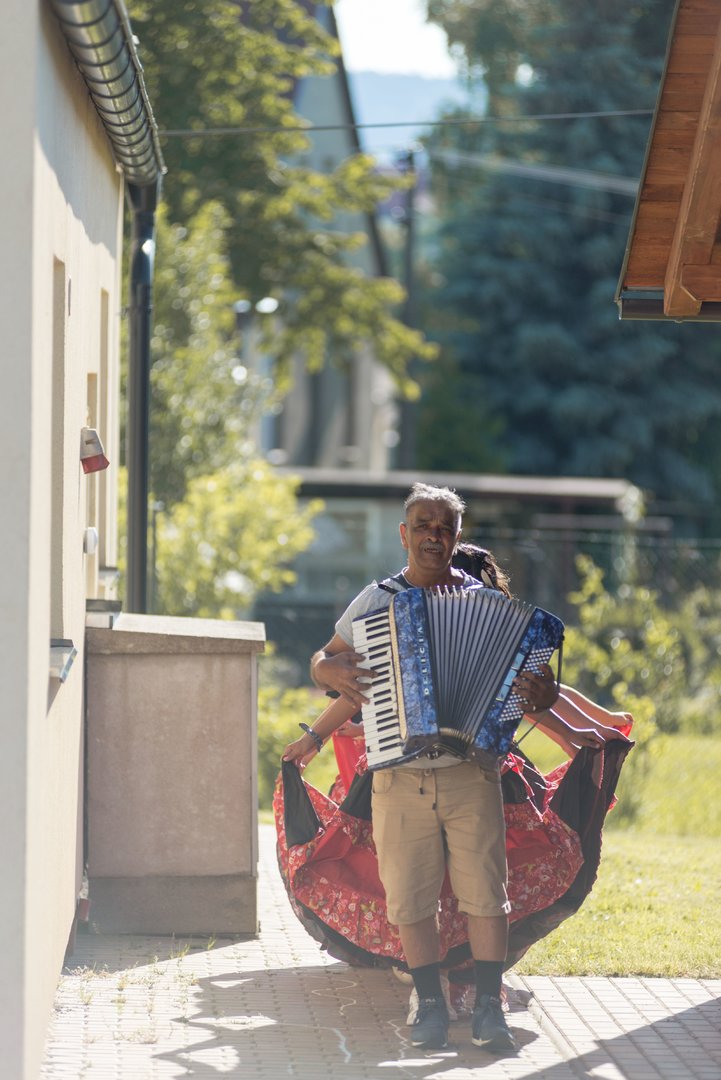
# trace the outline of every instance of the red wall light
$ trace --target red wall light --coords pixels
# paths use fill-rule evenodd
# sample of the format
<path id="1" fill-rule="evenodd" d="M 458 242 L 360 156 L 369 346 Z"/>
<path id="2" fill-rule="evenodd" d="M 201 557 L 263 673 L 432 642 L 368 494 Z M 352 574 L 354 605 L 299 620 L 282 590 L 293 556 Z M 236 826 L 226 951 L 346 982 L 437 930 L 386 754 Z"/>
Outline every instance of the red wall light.
<path id="1" fill-rule="evenodd" d="M 81 442 L 80 459 L 84 473 L 99 472 L 109 467 L 109 461 L 105 455 L 102 443 L 97 431 L 85 426 L 81 431 Z"/>

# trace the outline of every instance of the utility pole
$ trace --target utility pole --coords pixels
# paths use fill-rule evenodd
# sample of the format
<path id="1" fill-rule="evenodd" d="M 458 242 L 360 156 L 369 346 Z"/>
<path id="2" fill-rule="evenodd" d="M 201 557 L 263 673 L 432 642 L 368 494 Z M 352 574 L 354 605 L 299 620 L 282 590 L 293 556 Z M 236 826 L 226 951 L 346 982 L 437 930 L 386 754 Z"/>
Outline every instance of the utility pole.
<path id="1" fill-rule="evenodd" d="M 417 320 L 415 272 L 415 247 L 416 237 L 415 206 L 417 179 L 414 149 L 409 149 L 403 156 L 400 163 L 402 171 L 410 178 L 410 184 L 406 190 L 403 217 L 404 236 L 403 253 L 403 284 L 406 291 L 406 299 L 403 312 L 403 321 L 409 328 L 414 328 Z M 412 469 L 416 467 L 417 403 L 402 398 L 400 405 L 399 441 L 397 455 L 396 467 L 400 469 Z M 409 375 L 413 375 L 415 366 L 412 359 L 409 364 Z"/>

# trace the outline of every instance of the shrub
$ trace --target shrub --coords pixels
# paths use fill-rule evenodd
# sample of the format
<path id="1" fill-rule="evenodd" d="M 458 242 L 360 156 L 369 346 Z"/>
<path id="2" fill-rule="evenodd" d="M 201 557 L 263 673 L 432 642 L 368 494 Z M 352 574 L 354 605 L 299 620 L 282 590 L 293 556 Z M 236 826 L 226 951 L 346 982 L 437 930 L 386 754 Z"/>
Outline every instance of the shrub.
<path id="1" fill-rule="evenodd" d="M 280 759 L 283 748 L 302 734 L 297 724 L 304 722 L 311 724 L 327 704 L 327 699 L 315 689 L 301 688 L 297 689 L 285 688 L 279 685 L 270 685 L 259 688 L 258 703 L 258 803 L 261 809 L 271 808 L 273 791 L 280 768 Z M 333 750 L 330 744 L 309 765 L 305 771 L 306 778 L 318 789 L 328 791 L 338 771 Z"/>

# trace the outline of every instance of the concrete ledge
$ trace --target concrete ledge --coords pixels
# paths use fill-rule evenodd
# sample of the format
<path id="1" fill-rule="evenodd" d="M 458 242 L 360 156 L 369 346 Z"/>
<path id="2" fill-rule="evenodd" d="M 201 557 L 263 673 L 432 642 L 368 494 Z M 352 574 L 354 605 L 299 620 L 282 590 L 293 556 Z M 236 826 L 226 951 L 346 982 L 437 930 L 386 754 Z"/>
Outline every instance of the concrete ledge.
<path id="1" fill-rule="evenodd" d="M 113 877 L 91 878 L 89 883 L 90 921 L 100 933 L 124 933 L 187 936 L 256 935 L 258 931 L 257 900 L 257 878 L 249 875 L 221 875 L 190 877 L 161 876 L 155 877 Z"/>
<path id="2" fill-rule="evenodd" d="M 256 654 L 264 651 L 265 629 L 263 623 L 122 613 L 111 628 L 88 628 L 86 632 L 88 652 L 92 654 L 170 654 L 175 655 L 187 653 L 202 654 Z"/>

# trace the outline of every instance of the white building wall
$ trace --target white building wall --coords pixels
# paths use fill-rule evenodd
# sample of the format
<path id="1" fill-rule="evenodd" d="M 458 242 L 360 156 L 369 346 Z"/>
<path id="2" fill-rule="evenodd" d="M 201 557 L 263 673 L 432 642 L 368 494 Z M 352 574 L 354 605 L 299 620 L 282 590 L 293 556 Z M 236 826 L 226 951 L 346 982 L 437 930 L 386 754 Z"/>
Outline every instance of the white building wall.
<path id="1" fill-rule="evenodd" d="M 112 466 L 103 481 L 83 474 L 79 458 L 81 427 L 118 414 L 118 348 L 122 181 L 113 164 L 109 144 L 56 23 L 43 4 L 14 5 L 12 31 L 0 39 L 0 68 L 2 72 L 4 165 L 0 182 L 3 243 L 0 247 L 0 319 L 3 326 L 0 408 L 0 499 L 6 536 L 0 568 L 0 636 L 4 674 L 4 714 L 0 737 L 0 858 L 3 869 L 3 915 L 0 934 L 5 976 L 0 983 L 0 1037 L 3 1047 L 3 1077 L 36 1080 L 54 993 L 72 925 L 82 866 L 82 736 L 85 597 L 96 589 L 97 567 L 82 551 L 86 525 L 100 526 L 104 559 L 115 553 L 115 477 L 118 463 L 117 422 L 101 433 Z M 50 638 L 70 638 L 79 652 L 65 682 L 49 677 Z"/>
<path id="2" fill-rule="evenodd" d="M 24 871 L 25 865 L 27 747 L 24 728 L 28 705 L 27 655 L 29 624 L 27 605 L 29 576 L 30 432 L 27 416 L 31 385 L 31 277 L 30 210 L 32 203 L 32 73 L 32 31 L 18 15 L 13 34 L 0 34 L 0 73 L 2 100 L 13 105 L 4 109 L 2 128 L 3 141 L 12 148 L 0 172 L 0 210 L 3 220 L 3 242 L 0 246 L 0 324 L 3 329 L 0 347 L 0 446 L 0 498 L 3 516 L 0 567 L 0 652 L 3 674 L 0 768 L 0 864 L 4 868 L 0 902 L 0 946 L 5 976 L 0 982 L 0 1028 L 4 1045 L 3 1056 L 10 1077 L 20 1076 L 25 998 L 23 921 L 25 893 Z M 23 60 L 30 68 L 23 71 Z"/>

